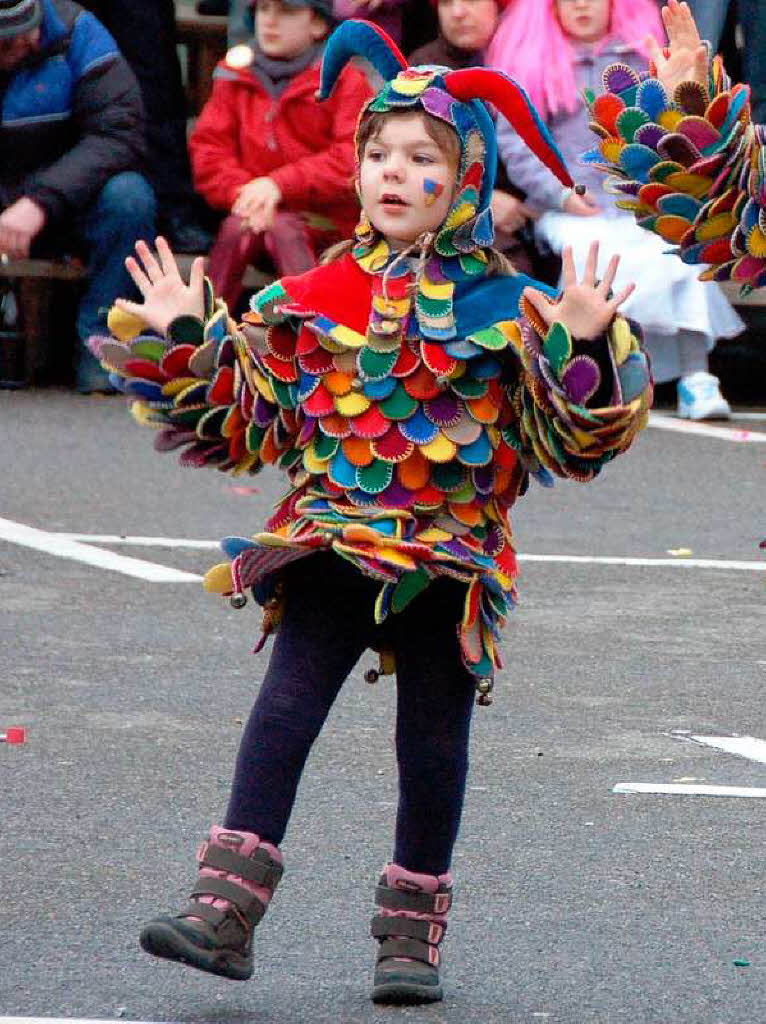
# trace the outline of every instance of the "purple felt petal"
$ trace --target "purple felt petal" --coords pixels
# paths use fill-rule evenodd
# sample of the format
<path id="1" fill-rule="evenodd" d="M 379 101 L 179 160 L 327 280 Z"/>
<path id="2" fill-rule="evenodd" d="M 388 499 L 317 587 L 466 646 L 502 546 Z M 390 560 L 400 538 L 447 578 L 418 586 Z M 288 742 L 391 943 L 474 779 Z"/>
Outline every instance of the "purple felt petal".
<path id="1" fill-rule="evenodd" d="M 635 74 L 627 65 L 615 64 L 606 69 L 603 76 L 603 81 L 606 91 L 614 93 L 620 93 L 629 88 L 637 84 L 638 80 Z"/>
<path id="2" fill-rule="evenodd" d="M 378 496 L 380 504 L 387 508 L 406 508 L 411 507 L 414 503 L 415 497 L 415 493 L 404 487 L 395 477 L 384 491 Z"/>
<path id="3" fill-rule="evenodd" d="M 256 424 L 261 427 L 268 427 L 274 418 L 276 408 L 273 404 L 268 402 L 263 396 L 259 394 L 256 400 L 253 412 L 253 419 Z"/>
<path id="4" fill-rule="evenodd" d="M 461 419 L 462 405 L 453 393 L 445 392 L 434 399 L 424 402 L 423 410 L 427 418 L 436 425 L 444 427 L 455 425 Z"/>
<path id="5" fill-rule="evenodd" d="M 300 431 L 298 441 L 300 448 L 306 448 L 314 436 L 317 426 L 317 419 L 308 416 Z"/>
<path id="6" fill-rule="evenodd" d="M 634 141 L 651 149 L 656 149 L 659 142 L 667 133 L 667 130 L 659 125 L 653 123 L 649 123 L 641 126 L 636 132 L 634 137 Z"/>
<path id="7" fill-rule="evenodd" d="M 483 545 L 485 553 L 493 557 L 501 551 L 504 545 L 505 541 L 502 531 L 496 524 L 492 524 L 489 529 L 488 533 Z"/>
<path id="8" fill-rule="evenodd" d="M 423 107 L 428 113 L 438 117 L 451 125 L 454 125 L 454 118 L 452 112 L 455 100 L 443 89 L 432 88 L 428 87 L 421 95 L 420 99 Z"/>
<path id="9" fill-rule="evenodd" d="M 598 365 L 590 356 L 580 355 L 571 360 L 562 377 L 562 384 L 572 400 L 579 405 L 583 405 L 597 390 L 601 377 Z"/>
<path id="10" fill-rule="evenodd" d="M 479 494 L 486 495 L 492 493 L 494 486 L 494 470 L 490 464 L 485 466 L 475 467 L 472 471 L 472 476 L 475 489 Z"/>

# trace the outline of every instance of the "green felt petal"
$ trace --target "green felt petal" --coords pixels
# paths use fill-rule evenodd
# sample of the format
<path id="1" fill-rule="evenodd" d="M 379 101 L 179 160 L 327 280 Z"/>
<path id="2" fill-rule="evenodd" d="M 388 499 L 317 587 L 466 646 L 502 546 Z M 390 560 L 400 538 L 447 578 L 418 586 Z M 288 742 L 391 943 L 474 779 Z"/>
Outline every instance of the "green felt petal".
<path id="1" fill-rule="evenodd" d="M 468 339 L 478 345 L 486 349 L 493 351 L 498 351 L 506 347 L 508 344 L 507 340 L 501 331 L 493 327 L 491 327 L 471 334 Z"/>
<path id="2" fill-rule="evenodd" d="M 403 385 L 400 382 L 393 393 L 386 399 L 378 404 L 381 412 L 387 419 L 394 420 L 403 420 L 409 418 L 415 411 L 418 407 L 419 403 L 416 399 L 412 398 L 405 390 Z"/>
<path id="3" fill-rule="evenodd" d="M 144 358 L 157 363 L 160 361 L 167 351 L 167 347 L 165 343 L 159 340 L 145 339 L 133 343 L 130 347 L 130 358 Z"/>
<path id="4" fill-rule="evenodd" d="M 263 438 L 265 434 L 265 429 L 254 423 L 250 423 L 247 428 L 246 433 L 246 446 L 249 453 L 257 453 L 260 449 Z"/>
<path id="5" fill-rule="evenodd" d="M 338 438 L 331 437 L 320 433 L 314 438 L 313 445 L 315 455 L 318 460 L 324 461 L 332 457 L 336 452 L 340 442 Z"/>
<path id="6" fill-rule="evenodd" d="M 422 567 L 415 571 L 405 572 L 393 591 L 391 598 L 391 611 L 397 613 L 404 609 L 410 601 L 428 587 L 430 579 Z"/>
<path id="7" fill-rule="evenodd" d="M 488 388 L 487 382 L 478 380 L 467 375 L 462 378 L 451 380 L 450 385 L 453 391 L 459 396 L 467 399 L 484 397 L 486 395 Z"/>
<path id="8" fill-rule="evenodd" d="M 374 460 L 369 466 L 357 468 L 356 475 L 358 486 L 368 494 L 378 494 L 385 490 L 391 482 L 393 475 L 393 465 L 379 460 Z"/>
<path id="9" fill-rule="evenodd" d="M 174 319 L 168 327 L 167 334 L 173 344 L 190 344 L 199 345 L 204 341 L 204 324 L 199 318 L 188 315 L 183 315 Z"/>
<path id="10" fill-rule="evenodd" d="M 543 350 L 557 379 L 561 378 L 564 368 L 571 358 L 572 354 L 572 345 L 569 333 L 565 327 L 559 322 L 554 322 L 549 329 L 548 333 L 543 345 Z"/>
<path id="11" fill-rule="evenodd" d="M 399 353 L 398 349 L 388 352 L 380 352 L 372 351 L 368 346 L 360 350 L 358 358 L 359 369 L 362 376 L 371 380 L 379 380 L 389 376 L 398 358 Z"/>

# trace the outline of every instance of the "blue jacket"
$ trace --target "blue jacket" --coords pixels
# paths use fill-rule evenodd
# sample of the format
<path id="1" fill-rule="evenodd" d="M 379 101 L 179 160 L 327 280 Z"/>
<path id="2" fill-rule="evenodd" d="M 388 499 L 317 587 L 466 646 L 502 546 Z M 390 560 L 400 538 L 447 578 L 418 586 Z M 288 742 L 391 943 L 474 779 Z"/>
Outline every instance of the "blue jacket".
<path id="1" fill-rule="evenodd" d="M 60 220 L 87 207 L 110 177 L 124 170 L 140 169 L 145 154 L 144 115 L 138 83 L 109 33 L 94 16 L 70 0 L 42 0 L 41 51 L 6 76 L 0 75 L 0 208 L 26 194 L 46 210 L 49 220 Z"/>

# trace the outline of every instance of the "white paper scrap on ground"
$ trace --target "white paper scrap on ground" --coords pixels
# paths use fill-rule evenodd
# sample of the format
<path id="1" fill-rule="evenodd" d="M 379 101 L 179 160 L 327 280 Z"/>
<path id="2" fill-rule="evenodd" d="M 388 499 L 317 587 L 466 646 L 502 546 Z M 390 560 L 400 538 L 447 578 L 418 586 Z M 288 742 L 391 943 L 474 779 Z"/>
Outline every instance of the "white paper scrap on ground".
<path id="1" fill-rule="evenodd" d="M 739 787 L 735 786 L 711 785 L 671 784 L 651 783 L 618 783 L 613 787 L 612 792 L 618 794 L 660 794 L 665 795 L 735 797 L 766 799 L 766 788 Z"/>
<path id="2" fill-rule="evenodd" d="M 762 763 L 766 765 L 766 741 L 752 736 L 709 736 L 691 735 L 687 738 L 696 743 Z"/>

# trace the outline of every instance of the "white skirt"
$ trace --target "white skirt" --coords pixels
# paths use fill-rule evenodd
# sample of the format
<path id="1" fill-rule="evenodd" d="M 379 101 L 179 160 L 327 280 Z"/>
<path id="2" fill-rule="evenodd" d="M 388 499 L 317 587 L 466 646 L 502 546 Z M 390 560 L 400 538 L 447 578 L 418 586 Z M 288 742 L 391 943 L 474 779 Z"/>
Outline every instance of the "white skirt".
<path id="1" fill-rule="evenodd" d="M 673 336 L 683 331 L 704 335 L 708 351 L 713 348 L 716 339 L 734 337 L 746 327 L 717 283 L 697 280 L 704 267 L 684 264 L 678 257 L 668 252 L 669 243 L 637 225 L 629 215 L 583 217 L 549 211 L 536 222 L 535 235 L 559 255 L 566 244 L 572 246 L 578 277 L 583 273 L 590 243 L 596 240 L 600 242 L 597 274 L 603 274 L 612 255 L 619 252 L 621 259 L 613 287 L 616 293 L 632 281 L 637 285 L 635 290 L 620 310 L 639 323 L 647 334 Z"/>

